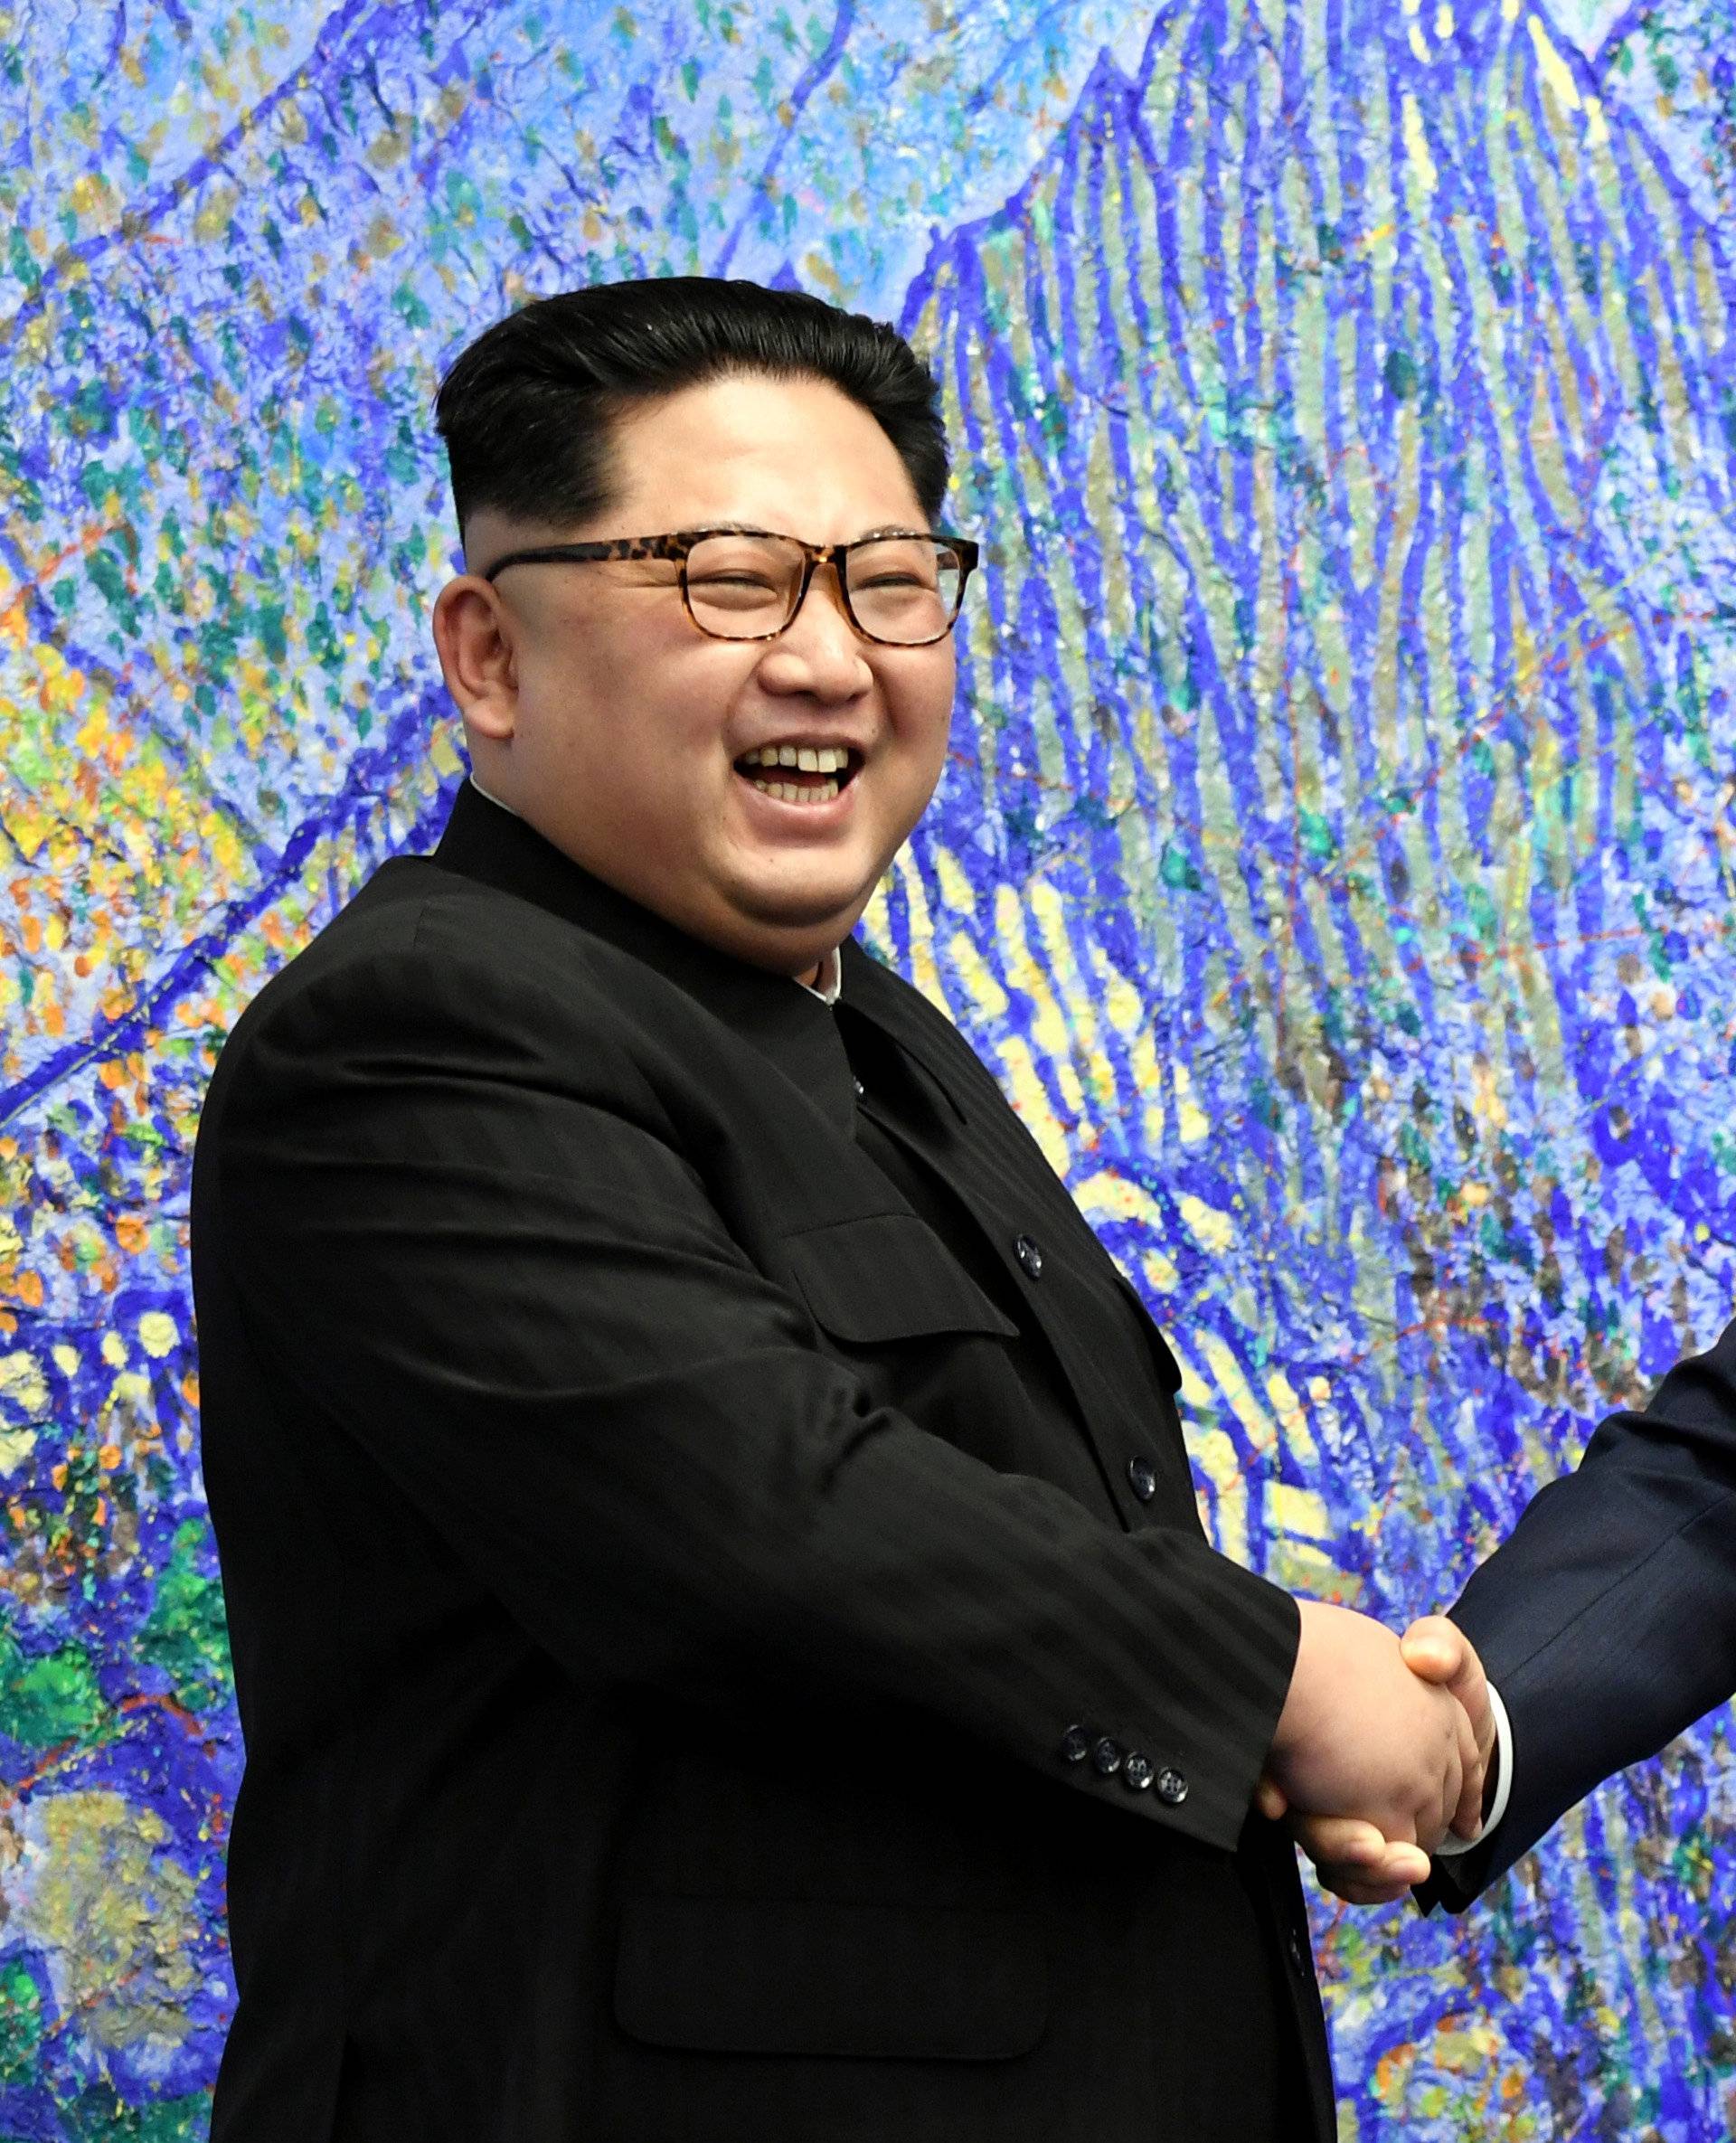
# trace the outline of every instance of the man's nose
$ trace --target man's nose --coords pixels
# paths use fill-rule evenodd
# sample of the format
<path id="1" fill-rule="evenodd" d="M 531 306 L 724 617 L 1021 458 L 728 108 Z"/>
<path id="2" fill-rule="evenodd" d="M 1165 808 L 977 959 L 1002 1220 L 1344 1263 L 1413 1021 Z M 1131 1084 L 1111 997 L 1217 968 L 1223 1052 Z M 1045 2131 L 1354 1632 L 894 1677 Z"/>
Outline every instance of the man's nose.
<path id="1" fill-rule="evenodd" d="M 827 699 L 853 698 L 870 689 L 873 678 L 862 642 L 844 612 L 836 571 L 829 564 L 816 568 L 795 618 L 777 640 L 768 644 L 760 674 L 769 690 L 786 693 L 806 692 Z"/>

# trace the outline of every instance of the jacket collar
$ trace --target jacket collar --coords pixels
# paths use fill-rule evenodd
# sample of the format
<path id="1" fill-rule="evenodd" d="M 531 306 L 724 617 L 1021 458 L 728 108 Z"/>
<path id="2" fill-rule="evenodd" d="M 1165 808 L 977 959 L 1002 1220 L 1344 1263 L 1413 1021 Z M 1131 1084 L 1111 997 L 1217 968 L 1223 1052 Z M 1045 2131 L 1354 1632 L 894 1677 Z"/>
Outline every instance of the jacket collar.
<path id="1" fill-rule="evenodd" d="M 703 944 L 576 864 L 521 817 L 485 797 L 468 780 L 461 786 L 432 860 L 437 867 L 525 900 L 597 937 L 669 979 L 764 1054 L 816 1103 L 844 1138 L 853 1136 L 855 1103 L 853 1076 L 831 1008 L 789 977 L 753 967 Z"/>

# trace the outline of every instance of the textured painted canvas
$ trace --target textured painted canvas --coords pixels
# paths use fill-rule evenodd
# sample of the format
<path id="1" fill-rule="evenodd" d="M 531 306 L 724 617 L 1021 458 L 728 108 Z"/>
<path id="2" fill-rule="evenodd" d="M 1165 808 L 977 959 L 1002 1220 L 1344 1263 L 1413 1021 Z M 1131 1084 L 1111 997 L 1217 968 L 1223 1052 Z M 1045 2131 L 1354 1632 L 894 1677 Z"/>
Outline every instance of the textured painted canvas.
<path id="1" fill-rule="evenodd" d="M 988 550 L 942 796 L 869 914 L 867 933 L 972 1035 L 1174 1339 L 1203 1501 L 1218 1542 L 1291 1585 L 1400 1620 L 1444 1601 L 1606 1411 L 1725 1324 L 1736 1290 L 1736 0 L 1178 0 L 1159 9 L 1104 0 L 631 0 L 97 1 L 0 12 L 0 2132 L 4 2138 L 199 2138 L 230 2003 L 221 1865 L 241 1761 L 199 1472 L 184 1230 L 189 1155 L 203 1081 L 237 1009 L 387 854 L 431 845 L 461 764 L 426 624 L 455 541 L 428 404 L 441 367 L 473 333 L 528 297 L 620 272 L 730 271 L 795 283 L 900 321 L 938 365 L 958 454 L 951 521 Z M 1736 1769 L 1722 1716 L 1598 1795 L 1462 1922 L 1316 1910 L 1349 2138 L 1713 2139 L 1736 2128 Z"/>

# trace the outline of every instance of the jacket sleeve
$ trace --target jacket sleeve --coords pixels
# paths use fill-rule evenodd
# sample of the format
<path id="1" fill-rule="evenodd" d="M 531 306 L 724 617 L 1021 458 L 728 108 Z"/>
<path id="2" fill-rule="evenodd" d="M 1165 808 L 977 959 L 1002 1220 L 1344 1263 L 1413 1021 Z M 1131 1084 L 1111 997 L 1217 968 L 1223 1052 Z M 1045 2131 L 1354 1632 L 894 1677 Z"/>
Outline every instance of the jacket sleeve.
<path id="1" fill-rule="evenodd" d="M 1509 1868 L 1568 1809 L 1611 1773 L 1654 1755 L 1685 1727 L 1736 1693 L 1736 1324 L 1709 1351 L 1674 1368 L 1643 1412 L 1620 1411 L 1599 1426 L 1577 1471 L 1539 1491 L 1506 1543 L 1475 1573 L 1452 1614 L 1476 1645 L 1511 1720 L 1513 1775 L 1509 1805 L 1496 1830 L 1465 1855 L 1439 1862 L 1424 1902 L 1458 1910 Z"/>
<path id="2" fill-rule="evenodd" d="M 199 1142 L 222 1257 L 253 1345 L 294 1403 L 309 1402 L 369 1454 L 545 1650 L 583 1679 L 648 1684 L 714 1702 L 733 1689 L 924 1707 L 1057 1779 L 1219 1847 L 1234 1846 L 1287 1692 L 1297 1639 L 1297 1610 L 1285 1593 L 1179 1531 L 1122 1534 L 1045 1482 L 995 1472 L 870 1399 L 848 1369 L 822 1352 L 806 1308 L 756 1270 L 729 1233 L 636 1064 L 553 997 L 538 1004 L 521 977 L 450 966 L 414 944 L 304 981 L 257 1007 L 225 1053 Z M 1080 1725 L 1178 1773 L 1186 1793 L 1136 1792 L 1080 1754 Z"/>

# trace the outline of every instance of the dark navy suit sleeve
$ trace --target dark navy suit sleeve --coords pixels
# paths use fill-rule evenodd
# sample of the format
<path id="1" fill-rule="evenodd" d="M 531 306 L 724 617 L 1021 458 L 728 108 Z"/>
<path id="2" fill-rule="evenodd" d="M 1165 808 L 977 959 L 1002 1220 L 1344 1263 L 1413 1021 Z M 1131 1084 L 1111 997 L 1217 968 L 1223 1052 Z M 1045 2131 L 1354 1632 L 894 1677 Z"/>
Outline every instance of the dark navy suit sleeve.
<path id="1" fill-rule="evenodd" d="M 1457 1911 L 1505 1872 L 1567 1810 L 1611 1773 L 1646 1758 L 1736 1691 L 1736 1323 L 1709 1350 L 1672 1370 L 1644 1412 L 1618 1412 L 1600 1425 L 1576 1472 L 1543 1488 L 1528 1507 L 1509 1540 L 1476 1572 L 1451 1614 L 1475 1643 L 1512 1721 L 1514 1779 L 1509 1806 L 1496 1831 L 1465 1855 L 1439 1863 L 1424 1899 Z"/>

